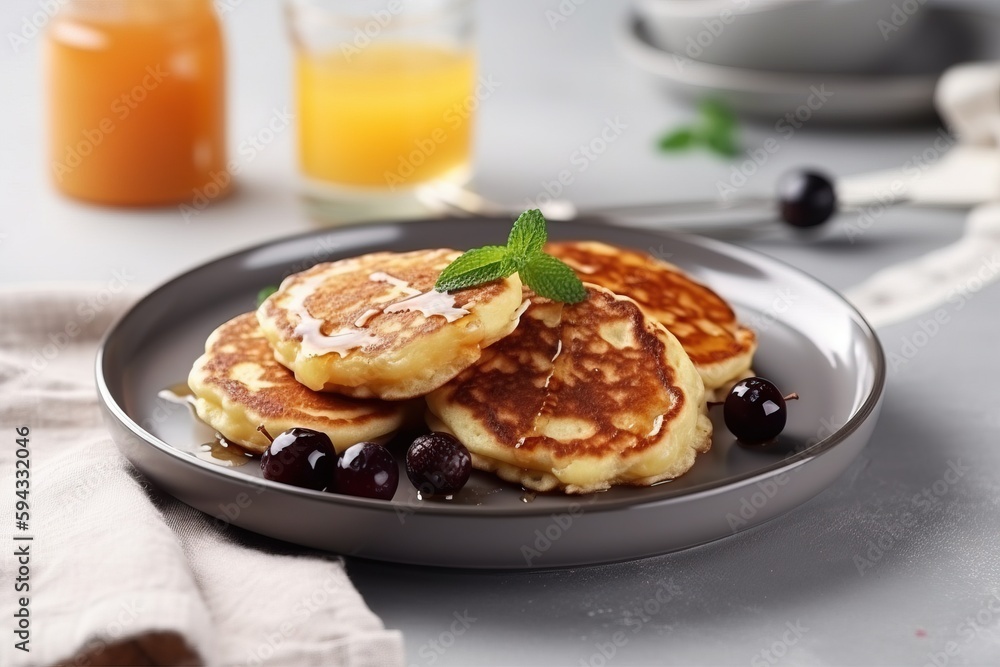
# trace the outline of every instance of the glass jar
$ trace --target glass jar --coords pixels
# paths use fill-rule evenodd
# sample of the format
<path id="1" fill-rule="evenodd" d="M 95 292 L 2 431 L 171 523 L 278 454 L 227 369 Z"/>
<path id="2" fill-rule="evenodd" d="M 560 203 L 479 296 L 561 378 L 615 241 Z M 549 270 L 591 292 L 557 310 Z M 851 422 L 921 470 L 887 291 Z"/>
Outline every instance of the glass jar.
<path id="1" fill-rule="evenodd" d="M 99 204 L 138 206 L 177 204 L 219 197 L 229 189 L 231 178 L 226 170 L 224 60 L 221 30 L 211 0 L 70 0 L 51 22 L 46 38 L 46 57 L 51 171 L 56 187 L 67 195 Z"/>

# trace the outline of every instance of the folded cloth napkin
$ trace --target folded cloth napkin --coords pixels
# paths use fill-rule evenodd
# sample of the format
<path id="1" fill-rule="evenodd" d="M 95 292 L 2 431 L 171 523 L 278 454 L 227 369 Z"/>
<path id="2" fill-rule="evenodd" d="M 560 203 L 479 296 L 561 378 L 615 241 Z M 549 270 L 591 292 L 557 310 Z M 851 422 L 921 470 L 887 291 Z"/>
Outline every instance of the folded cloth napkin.
<path id="1" fill-rule="evenodd" d="M 95 391 L 93 364 L 97 340 L 132 299 L 110 287 L 100 290 L 0 290 L 0 516 L 3 523 L 2 580 L 6 589 L 0 599 L 4 638 L 0 645 L 0 665 L 249 665 L 382 667 L 403 664 L 400 633 L 385 629 L 353 587 L 340 559 L 293 547 L 218 524 L 201 513 L 153 490 L 117 451 L 104 429 Z M 30 460 L 26 531 L 15 525 L 16 497 L 18 461 Z M 19 623 L 23 598 L 27 598 L 28 653 L 14 646 L 20 639 L 8 627 Z M 18 428 L 27 429 L 29 459 L 18 458 Z M 12 595 L 11 587 L 19 576 L 28 587 Z"/>
<path id="2" fill-rule="evenodd" d="M 887 326 L 949 304 L 958 310 L 971 295 L 1000 278 L 1000 62 L 961 64 L 944 73 L 935 91 L 938 111 L 954 135 L 954 139 L 942 132 L 927 147 L 896 170 L 845 178 L 838 185 L 838 196 L 846 206 L 859 206 L 857 223 L 848 228 L 848 237 L 852 242 L 881 216 L 881 205 L 899 198 L 918 205 L 971 208 L 963 236 L 951 245 L 921 257 L 886 268 L 844 293 L 875 326 Z"/>

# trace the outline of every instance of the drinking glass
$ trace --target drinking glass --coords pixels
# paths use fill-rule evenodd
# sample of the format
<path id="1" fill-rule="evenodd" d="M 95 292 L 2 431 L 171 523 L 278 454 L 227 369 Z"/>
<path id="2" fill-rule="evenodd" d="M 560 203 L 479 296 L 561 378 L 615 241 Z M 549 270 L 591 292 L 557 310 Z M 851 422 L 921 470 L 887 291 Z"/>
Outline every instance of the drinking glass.
<path id="1" fill-rule="evenodd" d="M 306 198 L 313 212 L 336 221 L 402 213 L 418 208 L 416 189 L 442 181 L 463 184 L 470 176 L 472 131 L 474 111 L 475 61 L 473 46 L 473 1 L 467 0 L 286 0 L 286 12 L 295 50 L 298 150 Z"/>

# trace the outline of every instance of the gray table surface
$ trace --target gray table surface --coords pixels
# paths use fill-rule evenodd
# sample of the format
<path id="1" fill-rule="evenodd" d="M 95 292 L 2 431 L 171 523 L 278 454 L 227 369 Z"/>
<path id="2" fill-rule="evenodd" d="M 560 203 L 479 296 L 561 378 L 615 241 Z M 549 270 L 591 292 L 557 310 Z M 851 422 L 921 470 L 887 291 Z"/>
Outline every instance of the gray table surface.
<path id="1" fill-rule="evenodd" d="M 409 662 L 416 665 L 644 665 L 649 664 L 928 665 L 1000 664 L 1000 423 L 994 379 L 1000 372 L 996 343 L 1000 286 L 978 292 L 961 308 L 948 304 L 949 319 L 906 364 L 891 370 L 884 413 L 870 446 L 846 475 L 816 498 L 782 518 L 748 532 L 682 553 L 608 566 L 529 574 L 457 572 L 351 561 L 348 570 L 373 609 L 406 637 Z M 652 148 L 658 133 L 692 114 L 624 61 L 610 34 L 622 22 L 626 3 L 563 1 L 576 9 L 552 29 L 547 14 L 561 3 L 485 0 L 479 6 L 481 72 L 501 84 L 479 109 L 476 187 L 495 199 L 523 204 L 563 169 L 574 170 L 566 195 L 582 204 L 716 195 L 716 181 L 730 177 L 731 165 L 705 154 L 666 158 Z M 24 49 L 0 48 L 5 103 L 0 108 L 0 194 L 6 212 L 0 222 L 0 279 L 3 285 L 45 281 L 111 284 L 117 274 L 139 290 L 225 251 L 316 226 L 304 214 L 295 193 L 293 129 L 283 133 L 245 164 L 240 193 L 184 225 L 177 210 L 118 211 L 81 205 L 58 197 L 46 183 L 39 38 L 30 38 Z M 896 211 L 885 214 L 857 243 L 849 243 L 842 223 L 821 241 L 810 245 L 780 237 L 748 245 L 802 267 L 837 288 L 847 288 L 882 267 L 948 243 L 960 233 L 963 216 L 957 213 Z M 276 110 L 290 105 L 290 58 L 275 3 L 229 2 L 225 20 L 231 58 L 231 146 L 257 134 Z M 899 166 L 932 144 L 934 127 L 841 131 L 813 124 L 798 132 L 749 179 L 745 192 L 767 192 L 781 171 L 800 164 L 819 164 L 838 175 Z M 610 118 L 626 125 L 619 138 L 582 172 L 570 161 L 577 146 L 594 138 Z M 0 33 L 18 32 L 39 6 L 34 0 L 14 0 L 0 11 Z M 887 352 L 900 352 L 921 328 L 920 317 L 879 331 Z M 746 146 L 759 145 L 775 132 L 771 123 L 751 123 L 743 128 Z"/>

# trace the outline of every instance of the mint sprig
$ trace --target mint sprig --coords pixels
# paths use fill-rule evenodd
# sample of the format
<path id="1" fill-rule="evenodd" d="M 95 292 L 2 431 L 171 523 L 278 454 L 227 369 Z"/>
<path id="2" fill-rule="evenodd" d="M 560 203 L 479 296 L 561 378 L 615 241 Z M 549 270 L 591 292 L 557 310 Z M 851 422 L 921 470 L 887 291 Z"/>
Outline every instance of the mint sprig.
<path id="1" fill-rule="evenodd" d="M 582 283 L 572 268 L 560 260 L 550 255 L 539 252 L 528 258 L 524 265 L 519 271 L 519 275 L 524 283 L 539 295 L 552 300 L 567 303 L 577 303 L 586 299 L 586 291 Z"/>
<path id="2" fill-rule="evenodd" d="M 709 99 L 702 102 L 699 108 L 699 119 L 697 123 L 678 127 L 664 135 L 658 140 L 658 146 L 663 152 L 674 152 L 688 150 L 701 146 L 723 157 L 734 157 L 740 150 L 736 117 L 728 107 L 716 100 Z"/>
<path id="3" fill-rule="evenodd" d="M 435 285 L 435 289 L 442 292 L 465 289 L 508 277 L 516 272 L 524 284 L 540 296 L 565 303 L 578 303 L 586 298 L 586 291 L 581 281 L 572 268 L 560 260 L 542 251 L 547 239 L 546 221 L 538 208 L 523 212 L 514 223 L 505 246 L 493 245 L 469 250 L 457 258 L 442 271 Z"/>

